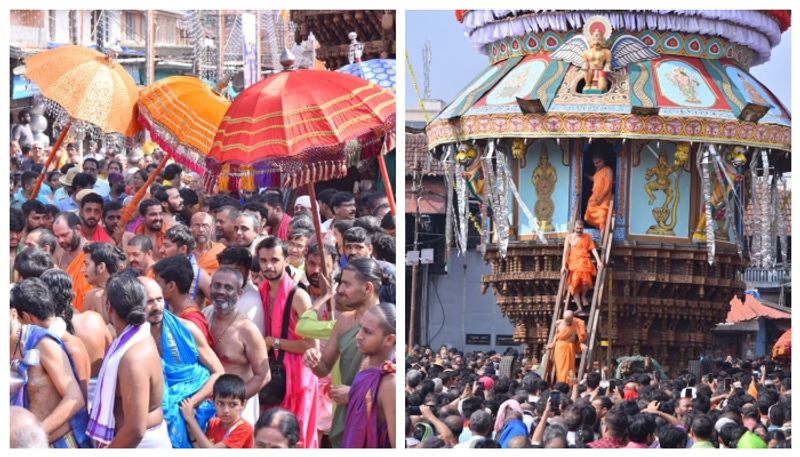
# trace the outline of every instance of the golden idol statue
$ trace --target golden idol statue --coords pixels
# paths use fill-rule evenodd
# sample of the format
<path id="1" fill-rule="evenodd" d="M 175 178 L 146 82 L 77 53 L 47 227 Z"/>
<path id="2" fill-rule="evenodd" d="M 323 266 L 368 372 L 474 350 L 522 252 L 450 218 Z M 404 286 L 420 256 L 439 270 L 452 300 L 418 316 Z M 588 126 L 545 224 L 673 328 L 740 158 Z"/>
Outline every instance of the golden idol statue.
<path id="1" fill-rule="evenodd" d="M 676 151 L 675 165 L 669 166 L 667 155 L 664 151 L 659 151 L 657 165 L 646 170 L 645 179 L 649 181 L 643 186 L 649 198 L 648 205 L 653 205 L 656 198 L 654 191 L 663 191 L 666 197 L 662 205 L 653 209 L 652 214 L 657 223 L 647 230 L 647 234 L 670 236 L 675 236 L 674 229 L 677 222 L 677 216 L 676 212 L 680 197 L 680 189 L 679 184 L 683 163 L 678 157 L 686 157 L 689 145 L 683 143 L 677 146 L 680 151 Z M 669 176 L 677 172 L 674 184 Z M 682 150 L 687 147 L 687 151 Z"/>
<path id="2" fill-rule="evenodd" d="M 583 90 L 584 92 L 591 89 L 598 89 L 604 93 L 608 87 L 608 74 L 611 70 L 611 52 L 606 46 L 606 42 L 603 35 L 600 31 L 595 31 L 592 35 L 589 44 L 589 48 L 584 51 L 583 56 L 584 64 L 582 69 L 584 73 L 584 80 L 585 84 Z"/>
<path id="3" fill-rule="evenodd" d="M 539 161 L 537 166 L 534 170 L 531 178 L 537 197 L 537 201 L 534 207 L 534 213 L 539 222 L 540 228 L 543 232 L 552 232 L 554 229 L 552 223 L 552 219 L 554 212 L 554 204 L 551 196 L 554 191 L 557 178 L 557 174 L 555 169 L 549 160 L 549 152 L 546 143 L 543 142 L 541 147 Z"/>

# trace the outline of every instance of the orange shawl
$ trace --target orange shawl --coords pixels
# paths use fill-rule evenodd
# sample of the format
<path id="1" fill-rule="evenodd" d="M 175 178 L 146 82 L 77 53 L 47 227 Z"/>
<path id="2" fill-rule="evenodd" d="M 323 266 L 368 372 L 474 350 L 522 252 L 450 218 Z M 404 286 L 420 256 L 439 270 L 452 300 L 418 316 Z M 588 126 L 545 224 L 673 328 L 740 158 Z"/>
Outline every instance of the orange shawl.
<path id="1" fill-rule="evenodd" d="M 594 173 L 592 194 L 589 199 L 584 217 L 586 223 L 599 229 L 604 230 L 607 215 L 609 208 L 613 183 L 613 173 L 610 167 L 606 165 Z M 601 195 L 606 195 L 600 200 Z"/>
<path id="2" fill-rule="evenodd" d="M 196 255 L 196 259 L 198 264 L 201 269 L 207 272 L 212 277 L 214 273 L 220 267 L 217 258 L 218 254 L 225 249 L 225 245 L 217 242 L 212 242 L 210 249 L 209 249 L 201 255 Z"/>
<path id="3" fill-rule="evenodd" d="M 86 293 L 93 288 L 86 280 L 82 271 L 85 259 L 85 252 L 81 249 L 77 256 L 75 256 L 66 269 L 65 272 L 71 277 L 73 290 L 75 292 L 74 307 L 80 311 L 83 311 L 83 304 Z"/>

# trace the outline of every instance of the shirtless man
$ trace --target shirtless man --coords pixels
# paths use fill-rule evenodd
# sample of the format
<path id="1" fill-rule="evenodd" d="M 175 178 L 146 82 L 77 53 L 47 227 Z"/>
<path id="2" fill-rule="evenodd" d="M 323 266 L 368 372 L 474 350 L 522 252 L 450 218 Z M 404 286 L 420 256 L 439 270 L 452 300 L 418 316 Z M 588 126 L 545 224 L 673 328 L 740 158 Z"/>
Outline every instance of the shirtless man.
<path id="1" fill-rule="evenodd" d="M 56 315 L 64 319 L 67 324 L 67 330 L 81 340 L 86 348 L 91 366 L 91 377 L 88 383 L 87 400 L 90 405 L 93 398 L 97 379 L 106 351 L 115 337 L 113 326 L 107 323 L 99 313 L 91 311 L 73 314 L 72 301 L 74 294 L 72 290 L 72 282 L 70 277 L 63 271 L 56 269 L 52 269 L 43 273 L 40 278 L 47 286 L 50 291 Z"/>
<path id="2" fill-rule="evenodd" d="M 98 381 L 98 389 L 90 413 L 91 421 L 87 433 L 99 446 L 117 448 L 139 448 L 171 447 L 161 404 L 164 391 L 164 378 L 157 346 L 150 336 L 150 327 L 146 319 L 145 303 L 146 297 L 144 288 L 137 278 L 128 272 L 114 274 L 107 283 L 106 304 L 110 321 L 119 337 L 113 342 L 101 368 L 102 377 Z M 113 414 L 109 414 L 109 403 L 113 404 Z"/>
<path id="3" fill-rule="evenodd" d="M 205 307 L 204 313 L 208 319 L 215 344 L 213 348 L 220 360 L 227 374 L 237 374 L 245 383 L 245 396 L 247 402 L 241 415 L 248 423 L 253 424 L 259 419 L 260 411 L 258 394 L 261 388 L 270 381 L 271 376 L 264 339 L 258 327 L 237 310 L 236 304 L 242 293 L 243 278 L 238 270 L 228 267 L 222 267 L 213 275 L 211 285 L 213 306 Z"/>
<path id="4" fill-rule="evenodd" d="M 236 245 L 236 237 L 235 222 L 240 212 L 234 206 L 223 206 L 217 210 L 214 216 L 216 220 L 215 225 L 215 229 L 217 241 L 222 243 L 226 246 L 232 246 Z"/>
<path id="5" fill-rule="evenodd" d="M 150 334 L 156 345 L 161 362 L 157 365 L 172 376 L 165 376 L 170 391 L 163 394 L 164 415 L 166 420 L 170 421 L 172 447 L 190 446 L 183 423 L 174 422 L 180 417 L 180 403 L 187 399 L 194 408 L 205 408 L 204 401 L 211 395 L 214 383 L 224 372 L 224 368 L 200 331 L 192 322 L 175 316 L 165 310 L 165 297 L 158 282 L 140 275 L 139 280 L 144 286 L 146 297 L 146 306 L 147 320 L 150 325 Z M 189 334 L 185 336 L 186 342 L 194 347 L 195 351 L 182 355 L 180 350 L 177 354 L 162 346 L 162 340 L 172 341 L 177 345 L 183 336 L 180 331 L 188 328 Z M 174 390 L 180 391 L 183 398 L 177 397 Z M 206 401 L 208 408 L 213 409 L 213 405 Z"/>
<path id="6" fill-rule="evenodd" d="M 125 260 L 124 255 L 120 249 L 109 243 L 95 243 L 83 247 L 85 254 L 83 270 L 83 274 L 89 284 L 95 288 L 86 293 L 84 304 L 84 310 L 94 311 L 102 315 L 106 322 L 108 322 L 108 316 L 106 313 L 104 305 L 104 295 L 107 282 L 111 275 L 115 274 L 123 264 Z"/>
<path id="7" fill-rule="evenodd" d="M 10 311 L 10 356 L 12 372 L 27 380 L 11 399 L 13 405 L 25 407 L 33 413 L 41 423 L 50 444 L 55 447 L 92 447 L 82 434 L 88 420 L 85 411 L 85 401 L 77 376 L 71 366 L 69 354 L 60 341 L 40 327 L 22 324 L 19 320 L 18 310 L 12 307 Z M 29 309 L 35 302 L 50 301 L 49 293 L 46 288 L 36 287 L 37 283 L 28 283 L 25 287 L 19 286 L 12 289 L 11 302 L 17 306 Z"/>
<path id="8" fill-rule="evenodd" d="M 188 258 L 195 273 L 195 280 L 192 284 L 190 294 L 199 308 L 205 307 L 206 300 L 210 295 L 210 288 L 211 278 L 209 274 L 200 267 L 194 255 L 195 247 L 195 241 L 189 229 L 183 225 L 174 225 L 166 232 L 160 252 L 161 259 L 177 255 L 181 255 Z"/>
<path id="9" fill-rule="evenodd" d="M 163 296 L 171 312 L 180 318 L 189 322 L 200 331 L 205 341 L 209 346 L 213 346 L 214 342 L 209 331 L 207 319 L 202 313 L 190 294 L 191 288 L 194 283 L 194 273 L 188 259 L 181 255 L 175 255 L 161 260 L 154 265 L 155 279 L 163 292 Z"/>
<path id="10" fill-rule="evenodd" d="M 584 74 L 585 89 L 597 88 L 604 92 L 606 91 L 608 84 L 608 74 L 611 69 L 611 52 L 606 46 L 605 40 L 601 32 L 597 31 L 592 35 L 588 48 L 583 54 L 584 64 L 582 69 Z"/>
<path id="11" fill-rule="evenodd" d="M 19 320 L 24 324 L 31 324 L 48 329 L 62 340 L 75 366 L 84 400 L 87 399 L 87 386 L 91 370 L 88 353 L 84 344 L 80 339 L 66 331 L 66 324 L 63 319 L 56 316 L 54 301 L 46 283 L 38 278 L 31 278 L 23 281 L 15 287 L 15 291 L 12 295 L 12 307 L 17 311 Z"/>

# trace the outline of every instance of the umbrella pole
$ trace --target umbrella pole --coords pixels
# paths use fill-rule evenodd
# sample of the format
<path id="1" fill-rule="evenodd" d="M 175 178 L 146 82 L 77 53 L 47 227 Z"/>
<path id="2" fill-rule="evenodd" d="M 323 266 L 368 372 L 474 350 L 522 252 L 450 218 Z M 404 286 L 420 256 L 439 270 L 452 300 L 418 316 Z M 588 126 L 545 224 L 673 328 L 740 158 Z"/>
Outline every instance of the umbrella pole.
<path id="1" fill-rule="evenodd" d="M 317 241 L 321 260 L 320 264 L 321 264 L 322 273 L 327 281 L 328 280 L 331 287 L 333 283 L 328 273 L 326 260 L 327 254 L 325 247 L 324 240 L 321 228 L 320 214 L 317 201 L 316 194 L 313 183 L 307 183 L 307 189 L 312 207 L 313 216 L 313 220 L 315 228 Z M 332 302 L 329 298 L 327 305 L 329 320 L 333 320 Z"/>
<path id="2" fill-rule="evenodd" d="M 35 199 L 38 193 L 49 166 L 53 160 L 57 152 L 60 148 L 71 126 L 71 120 L 69 120 L 62 130 L 56 142 L 51 149 L 51 151 L 46 161 L 43 169 L 36 182 L 31 195 L 31 199 Z"/>
<path id="3" fill-rule="evenodd" d="M 125 231 L 125 227 L 132 218 L 139 204 L 143 199 L 149 188 L 166 165 L 169 159 L 169 156 L 165 154 L 158 166 L 151 174 L 148 179 L 125 207 L 123 208 L 119 227 L 117 233 L 113 234 L 116 244 L 121 244 L 122 236 Z"/>
<path id="4" fill-rule="evenodd" d="M 393 191 L 391 185 L 388 174 L 387 168 L 385 162 L 384 155 L 380 154 L 378 157 L 379 166 L 384 184 L 384 188 L 386 192 L 387 197 L 391 212 L 394 217 L 396 215 L 395 202 Z"/>

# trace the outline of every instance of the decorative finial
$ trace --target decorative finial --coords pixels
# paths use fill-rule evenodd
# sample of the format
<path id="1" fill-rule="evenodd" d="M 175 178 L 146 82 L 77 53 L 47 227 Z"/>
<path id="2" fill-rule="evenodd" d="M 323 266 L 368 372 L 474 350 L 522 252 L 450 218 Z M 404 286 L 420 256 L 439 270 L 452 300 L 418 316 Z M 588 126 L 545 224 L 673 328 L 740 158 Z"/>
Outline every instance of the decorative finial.
<path id="1" fill-rule="evenodd" d="M 295 57 L 291 51 L 290 52 L 288 48 L 284 48 L 280 56 L 280 63 L 285 71 L 291 70 L 295 63 Z"/>

